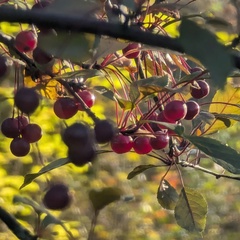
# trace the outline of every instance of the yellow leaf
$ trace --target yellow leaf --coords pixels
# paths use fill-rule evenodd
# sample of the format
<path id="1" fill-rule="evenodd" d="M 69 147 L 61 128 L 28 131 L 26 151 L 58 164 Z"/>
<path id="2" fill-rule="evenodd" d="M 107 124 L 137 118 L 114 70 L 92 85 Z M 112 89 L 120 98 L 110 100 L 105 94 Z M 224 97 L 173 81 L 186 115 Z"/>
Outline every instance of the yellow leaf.
<path id="1" fill-rule="evenodd" d="M 45 80 L 43 75 L 41 81 L 40 79 L 36 82 L 34 82 L 30 76 L 25 76 L 24 79 L 24 85 L 27 87 L 31 88 L 35 88 L 41 95 L 42 96 L 53 100 L 57 99 L 58 95 L 58 91 L 61 90 L 61 86 L 59 82 L 57 80 L 53 79 L 48 79 L 50 78 L 46 76 L 46 79 Z"/>
<path id="2" fill-rule="evenodd" d="M 215 114 L 215 113 L 220 114 L 233 114 L 240 115 L 240 88 L 236 88 L 234 87 L 228 82 L 223 90 L 218 90 L 212 100 L 212 104 L 210 105 L 209 112 Z M 205 129 L 205 134 L 210 134 L 218 131 L 219 130 L 227 128 L 226 123 L 225 124 L 223 120 L 215 119 L 212 123 L 211 125 L 206 124 Z M 229 118 L 230 124 L 230 126 L 237 122 Z"/>

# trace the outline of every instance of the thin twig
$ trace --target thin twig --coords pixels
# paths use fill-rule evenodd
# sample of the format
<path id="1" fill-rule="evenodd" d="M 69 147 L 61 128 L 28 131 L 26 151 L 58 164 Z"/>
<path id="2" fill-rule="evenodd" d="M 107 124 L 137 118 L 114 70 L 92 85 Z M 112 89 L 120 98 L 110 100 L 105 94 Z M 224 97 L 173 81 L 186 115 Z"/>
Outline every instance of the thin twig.
<path id="1" fill-rule="evenodd" d="M 227 175 L 216 173 L 212 171 L 202 167 L 201 166 L 186 162 L 183 162 L 179 164 L 184 167 L 186 167 L 194 168 L 194 169 L 207 173 L 216 177 L 216 179 L 223 178 L 233 179 L 236 180 L 240 180 L 240 176 L 235 176 Z"/>

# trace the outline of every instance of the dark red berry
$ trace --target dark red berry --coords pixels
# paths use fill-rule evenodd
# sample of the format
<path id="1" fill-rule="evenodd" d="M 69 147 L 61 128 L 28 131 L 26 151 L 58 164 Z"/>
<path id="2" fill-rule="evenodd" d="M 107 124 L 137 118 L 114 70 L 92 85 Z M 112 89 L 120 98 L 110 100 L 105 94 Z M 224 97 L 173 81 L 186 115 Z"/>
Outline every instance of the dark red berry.
<path id="1" fill-rule="evenodd" d="M 187 112 L 187 108 L 186 104 L 182 101 L 178 100 L 173 100 L 166 105 L 164 110 L 163 113 L 165 117 L 168 121 L 178 121 L 184 118 Z"/>
<path id="2" fill-rule="evenodd" d="M 42 136 L 42 131 L 41 127 L 37 124 L 29 124 L 24 128 L 23 128 L 21 133 L 23 140 L 24 138 L 27 142 L 31 143 L 36 142 L 40 140 Z"/>
<path id="3" fill-rule="evenodd" d="M 95 125 L 94 130 L 95 134 L 95 138 L 98 143 L 106 143 L 112 140 L 112 139 L 115 135 L 116 134 L 116 130 L 112 124 L 107 120 L 99 120 Z"/>
<path id="4" fill-rule="evenodd" d="M 165 132 L 160 131 L 156 131 L 155 134 L 155 138 L 151 138 L 150 141 L 150 143 L 153 149 L 158 150 L 162 149 L 168 146 L 169 142 L 169 135 Z"/>
<path id="5" fill-rule="evenodd" d="M 138 43 L 132 43 L 130 44 L 122 50 L 123 53 L 126 58 L 132 59 L 137 58 L 140 54 L 140 50 L 138 49 L 142 46 Z"/>
<path id="6" fill-rule="evenodd" d="M 90 141 L 83 146 L 80 145 L 79 147 L 69 147 L 68 152 L 68 157 L 71 162 L 75 165 L 78 166 L 82 166 L 86 164 L 86 163 L 93 162 L 96 156 L 96 150 L 93 144 Z"/>
<path id="7" fill-rule="evenodd" d="M 186 102 L 187 108 L 187 113 L 185 117 L 186 120 L 191 120 L 195 118 L 199 113 L 200 112 L 200 108 L 197 102 L 193 101 L 188 101 Z"/>
<path id="8" fill-rule="evenodd" d="M 36 34 L 32 31 L 31 30 L 27 30 L 18 33 L 15 39 L 15 45 L 16 49 L 20 52 L 27 52 L 31 51 L 35 49 L 37 45 L 37 38 Z"/>
<path id="9" fill-rule="evenodd" d="M 68 119 L 72 117 L 77 113 L 78 109 L 78 108 L 75 103 L 73 99 L 68 97 L 64 97 L 62 98 L 58 98 L 54 104 L 53 109 L 55 114 L 61 119 Z"/>
<path id="10" fill-rule="evenodd" d="M 1 130 L 3 135 L 9 138 L 15 138 L 19 136 L 20 134 L 20 125 L 17 119 L 13 118 L 8 118 L 4 120 L 1 125 Z"/>
<path id="11" fill-rule="evenodd" d="M 9 66 L 7 58 L 1 55 L 0 56 L 0 79 L 4 78 L 7 74 L 9 69 Z"/>
<path id="12" fill-rule="evenodd" d="M 86 90 L 79 90 L 77 93 L 85 103 L 87 106 L 87 107 L 91 108 L 94 104 L 95 102 L 95 98 L 94 93 L 93 95 L 90 91 Z M 84 109 L 80 103 L 76 100 L 75 100 L 78 107 L 79 112 L 80 111 L 84 111 Z"/>
<path id="13" fill-rule="evenodd" d="M 203 80 L 198 80 L 194 86 L 193 84 L 190 88 L 191 92 L 190 92 L 193 98 L 200 99 L 205 97 L 209 94 L 210 90 L 210 88 L 207 82 Z"/>
<path id="14" fill-rule="evenodd" d="M 23 87 L 18 90 L 17 91 L 14 97 L 14 101 L 17 108 L 23 112 L 27 114 L 33 113 L 39 105 L 39 96 L 35 90 L 31 88 L 30 88 Z"/>
<path id="15" fill-rule="evenodd" d="M 111 147 L 113 151 L 119 154 L 125 153 L 130 151 L 132 149 L 133 145 L 133 139 L 129 136 L 127 136 L 120 134 L 116 135 L 115 135 L 111 141 Z"/>
<path id="16" fill-rule="evenodd" d="M 141 136 L 136 138 L 135 137 L 133 144 L 133 149 L 134 149 L 136 153 L 141 154 L 146 154 L 152 151 L 152 147 L 150 143 L 150 137 L 145 136 Z"/>
<path id="17" fill-rule="evenodd" d="M 25 139 L 21 138 L 14 138 L 11 143 L 10 145 L 10 149 L 13 155 L 17 156 L 18 157 L 26 156 L 29 153 L 30 149 L 30 145 Z"/>
<path id="18" fill-rule="evenodd" d="M 41 49 L 42 48 L 37 47 L 33 50 L 33 54 L 32 55 L 35 62 L 42 65 L 44 64 L 48 64 L 53 58 L 52 56 Z"/>
<path id="19" fill-rule="evenodd" d="M 79 146 L 84 145 L 89 142 L 90 138 L 90 130 L 88 126 L 84 124 L 80 123 L 75 123 L 68 127 L 67 127 L 63 133 L 62 138 L 65 144 L 69 147 Z"/>
<path id="20" fill-rule="evenodd" d="M 72 200 L 72 197 L 70 193 L 69 189 L 65 184 L 59 183 L 51 186 L 49 190 L 46 193 L 43 199 L 43 204 L 44 204 L 46 208 L 53 210 L 60 210 L 64 209 L 69 206 Z"/>

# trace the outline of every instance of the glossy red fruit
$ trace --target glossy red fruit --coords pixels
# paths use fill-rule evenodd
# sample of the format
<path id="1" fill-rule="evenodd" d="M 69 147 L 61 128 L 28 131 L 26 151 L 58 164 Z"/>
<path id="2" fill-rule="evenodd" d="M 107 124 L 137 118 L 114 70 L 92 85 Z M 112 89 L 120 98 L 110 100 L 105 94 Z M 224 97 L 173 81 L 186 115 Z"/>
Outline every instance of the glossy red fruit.
<path id="1" fill-rule="evenodd" d="M 17 108 L 21 111 L 27 114 L 33 113 L 37 108 L 39 105 L 39 96 L 35 90 L 31 88 L 21 87 L 23 88 L 18 89 L 14 97 L 14 101 Z"/>
<path id="2" fill-rule="evenodd" d="M 113 151 L 119 154 L 125 153 L 130 151 L 132 149 L 133 145 L 133 139 L 129 136 L 127 136 L 120 134 L 116 135 L 115 135 L 111 141 L 111 147 Z"/>
<path id="3" fill-rule="evenodd" d="M 3 135 L 9 138 L 15 138 L 19 136 L 20 134 L 20 129 L 19 125 L 20 126 L 17 119 L 12 118 L 8 118 L 4 120 L 1 125 L 1 130 Z"/>
<path id="4" fill-rule="evenodd" d="M 47 64 L 54 58 L 49 54 L 42 50 L 41 48 L 37 47 L 33 50 L 33 52 L 32 57 L 33 55 L 33 60 L 37 63 L 42 65 Z"/>
<path id="5" fill-rule="evenodd" d="M 30 149 L 30 145 L 25 139 L 21 138 L 14 138 L 11 143 L 10 145 L 10 149 L 13 155 L 18 156 L 16 157 L 21 157 L 25 156 L 29 153 Z"/>
<path id="6" fill-rule="evenodd" d="M 34 50 L 37 46 L 37 38 L 36 34 L 33 31 L 29 30 L 25 30 L 27 31 L 22 31 L 18 33 L 15 39 L 15 43 L 14 44 L 16 48 L 19 52 L 28 52 Z"/>
<path id="7" fill-rule="evenodd" d="M 116 133 L 116 129 L 113 125 L 112 123 L 107 120 L 99 120 L 101 121 L 97 121 L 94 128 L 95 138 L 97 142 L 98 143 L 103 144 L 108 142 L 112 140 Z"/>
<path id="8" fill-rule="evenodd" d="M 133 148 L 136 153 L 141 154 L 146 154 L 152 151 L 152 147 L 150 143 L 150 137 L 145 136 L 142 136 L 135 138 L 133 144 Z"/>
<path id="9" fill-rule="evenodd" d="M 68 147 L 72 147 L 84 145 L 90 140 L 90 130 L 88 126 L 84 124 L 80 123 L 75 123 L 68 127 L 67 127 L 63 133 L 62 138 L 64 142 Z"/>
<path id="10" fill-rule="evenodd" d="M 27 142 L 31 143 L 36 142 L 40 140 L 42 136 L 42 131 L 41 127 L 37 124 L 30 124 L 32 123 L 29 124 L 21 130 L 23 131 L 21 133 L 23 140 L 24 138 Z"/>
<path id="11" fill-rule="evenodd" d="M 95 102 L 95 98 L 94 94 L 87 90 L 80 90 L 76 93 L 80 96 L 87 106 L 87 107 L 91 108 L 94 104 Z M 80 103 L 76 100 L 75 100 L 76 102 L 77 107 L 78 105 L 78 110 L 80 111 L 84 111 L 84 109 Z"/>
<path id="12" fill-rule="evenodd" d="M 168 133 L 160 131 L 156 131 L 155 134 L 156 138 L 152 138 L 150 139 L 150 143 L 153 149 L 158 150 L 162 149 L 168 146 L 169 142 L 169 137 Z"/>
<path id="13" fill-rule="evenodd" d="M 55 115 L 61 119 L 68 119 L 72 117 L 77 113 L 78 109 L 77 105 L 76 105 L 74 100 L 72 98 L 66 97 L 62 97 L 64 98 L 58 98 L 54 104 L 53 108 Z"/>
<path id="14" fill-rule="evenodd" d="M 209 94 L 210 90 L 210 88 L 207 82 L 203 80 L 198 80 L 194 86 L 192 85 L 190 88 L 190 92 L 193 98 L 200 99 L 205 97 Z"/>
<path id="15" fill-rule="evenodd" d="M 186 120 L 191 120 L 195 118 L 199 113 L 200 111 L 200 107 L 198 103 L 194 101 L 191 100 L 186 102 L 187 108 L 187 113 L 185 117 Z"/>
<path id="16" fill-rule="evenodd" d="M 141 46 L 141 44 L 137 43 L 130 43 L 129 45 L 122 50 L 123 54 L 126 58 L 132 59 L 136 58 L 140 55 L 140 51 L 139 49 Z"/>
<path id="17" fill-rule="evenodd" d="M 4 78 L 7 74 L 9 69 L 9 66 L 7 58 L 1 55 L 0 56 L 0 79 Z"/>
<path id="18" fill-rule="evenodd" d="M 49 190 L 45 193 L 43 200 L 43 204 L 44 204 L 46 208 L 53 210 L 60 210 L 64 209 L 68 207 L 72 201 L 72 197 L 70 193 L 69 189 L 65 184 L 59 183 L 51 186 Z"/>
<path id="19" fill-rule="evenodd" d="M 163 113 L 165 117 L 168 121 L 178 121 L 184 118 L 187 112 L 187 108 L 186 104 L 182 101 L 178 100 L 174 100 L 166 104 L 164 111 L 163 112 Z"/>

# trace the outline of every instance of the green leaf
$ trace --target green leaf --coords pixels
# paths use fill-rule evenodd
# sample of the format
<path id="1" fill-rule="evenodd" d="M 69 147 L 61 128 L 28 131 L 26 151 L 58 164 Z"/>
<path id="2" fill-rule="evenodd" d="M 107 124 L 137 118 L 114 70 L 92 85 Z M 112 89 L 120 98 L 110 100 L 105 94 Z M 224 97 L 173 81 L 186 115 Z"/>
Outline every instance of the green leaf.
<path id="1" fill-rule="evenodd" d="M 92 57 L 91 49 L 92 49 L 95 37 L 93 35 L 81 33 L 76 33 L 64 32 L 58 31 L 57 34 L 43 34 L 39 35 L 38 40 L 38 46 L 50 54 L 61 59 L 64 59 L 80 63 L 85 61 Z"/>
<path id="2" fill-rule="evenodd" d="M 207 74 L 201 75 L 201 73 L 203 72 L 199 71 L 198 72 L 194 72 L 188 75 L 183 76 L 178 82 L 179 83 L 183 83 L 192 81 L 196 79 L 197 77 L 198 81 L 200 79 L 204 79 L 209 78 L 209 75 Z M 198 76 L 199 76 L 202 75 L 201 76 L 199 79 Z"/>
<path id="3" fill-rule="evenodd" d="M 182 136 L 184 132 L 184 127 L 177 124 L 175 124 L 163 122 L 152 120 L 142 120 L 139 122 L 144 123 L 154 123 L 165 126 L 167 128 L 174 131 L 177 135 Z"/>
<path id="4" fill-rule="evenodd" d="M 229 119 L 237 121 L 240 121 L 240 115 L 238 114 L 222 114 L 212 113 L 216 118 L 223 121 L 224 119 L 228 119 L 229 121 Z"/>
<path id="5" fill-rule="evenodd" d="M 157 196 L 158 201 L 161 206 L 166 209 L 170 210 L 174 210 L 174 209 L 179 198 L 178 194 L 175 189 L 176 188 L 173 188 L 167 180 L 163 180 L 161 183 L 161 184 L 158 189 Z"/>
<path id="6" fill-rule="evenodd" d="M 135 11 L 136 9 L 136 5 L 134 0 L 122 0 L 122 4 L 129 8 L 130 10 Z"/>
<path id="7" fill-rule="evenodd" d="M 62 166 L 70 162 L 68 158 L 62 158 L 48 164 L 48 165 L 43 167 L 38 173 L 29 174 L 25 175 L 24 179 L 24 183 L 21 185 L 20 189 L 21 189 L 29 184 L 36 178 L 45 173 Z"/>
<path id="8" fill-rule="evenodd" d="M 175 217 L 178 224 L 183 228 L 189 231 L 194 232 L 194 231 L 201 232 L 205 229 L 207 209 L 207 203 L 203 196 L 196 190 L 194 189 L 187 188 L 183 188 L 179 196 L 179 199 L 175 208 Z"/>
<path id="9" fill-rule="evenodd" d="M 166 76 L 155 76 L 148 78 L 139 80 L 134 82 L 130 85 L 130 89 L 129 96 L 132 102 L 134 103 L 138 100 L 140 100 L 149 95 L 159 92 L 164 91 L 166 86 L 168 85 L 168 75 L 164 75 Z"/>
<path id="10" fill-rule="evenodd" d="M 95 10 L 96 11 L 100 9 L 101 7 L 100 1 L 92 0 L 87 0 L 89 1 L 83 0 L 68 0 L 67 5 L 65 0 L 56 0 L 58 1 L 53 1 L 48 7 L 44 9 L 45 11 L 58 12 L 62 13 L 63 12 L 66 14 L 80 14 L 84 16 L 89 17 L 92 12 L 92 16 Z"/>
<path id="11" fill-rule="evenodd" d="M 136 167 L 128 174 L 127 178 L 128 180 L 132 179 L 132 178 L 148 169 L 156 167 L 159 167 L 156 165 L 149 164 L 147 165 L 140 165 Z"/>
<path id="12" fill-rule="evenodd" d="M 102 36 L 98 41 L 95 45 L 94 54 L 93 58 L 91 59 L 91 63 L 98 61 L 98 59 L 105 57 L 109 54 L 111 54 L 124 48 L 128 45 L 128 43 L 119 41 L 119 40 L 112 38 L 111 38 L 104 36 L 104 37 Z"/>
<path id="13" fill-rule="evenodd" d="M 218 42 L 216 38 L 212 33 L 207 30 L 200 27 L 192 21 L 183 18 L 180 28 L 180 42 L 184 49 L 186 53 L 201 61 L 202 64 L 209 70 L 214 83 L 217 87 L 222 88 L 225 86 L 226 79 L 233 69 L 233 60 L 230 54 L 228 49 Z"/>
<path id="14" fill-rule="evenodd" d="M 105 97 L 109 99 L 114 101 L 115 100 L 114 97 L 114 93 L 110 90 L 107 88 L 103 86 L 94 86 L 93 89 L 100 94 Z"/>
<path id="15" fill-rule="evenodd" d="M 90 201 L 91 201 L 95 211 L 96 212 L 100 210 L 111 203 L 116 201 L 120 200 L 122 193 L 121 189 L 117 188 L 109 187 L 108 188 L 104 188 L 100 190 L 90 190 L 89 195 Z"/>
<path id="16" fill-rule="evenodd" d="M 119 97 L 116 97 L 117 100 L 120 107 L 125 110 L 133 109 L 134 108 L 134 104 L 132 102 Z"/>
<path id="17" fill-rule="evenodd" d="M 53 78 L 56 79 L 66 79 L 83 78 L 85 79 L 97 76 L 104 77 L 104 75 L 101 71 L 94 69 L 85 69 L 83 70 L 79 70 L 71 72 L 67 72 L 61 75 L 59 75 Z"/>
<path id="18" fill-rule="evenodd" d="M 62 222 L 58 219 L 52 215 L 51 214 L 47 214 L 41 222 L 41 226 L 44 230 L 48 225 L 53 224 L 58 224 L 62 225 Z"/>
<path id="19" fill-rule="evenodd" d="M 36 202 L 31 199 L 24 197 L 16 195 L 15 197 L 14 195 L 13 202 L 14 203 L 22 203 L 28 205 L 32 207 L 36 213 L 42 213 L 46 212 L 45 209 Z"/>
<path id="20" fill-rule="evenodd" d="M 228 146 L 223 144 L 216 140 L 211 138 L 192 136 L 183 136 L 186 138 L 194 145 L 200 150 L 209 156 L 213 157 L 213 161 L 220 165 L 221 166 L 225 169 L 234 174 L 240 174 L 240 154 L 235 150 Z"/>

